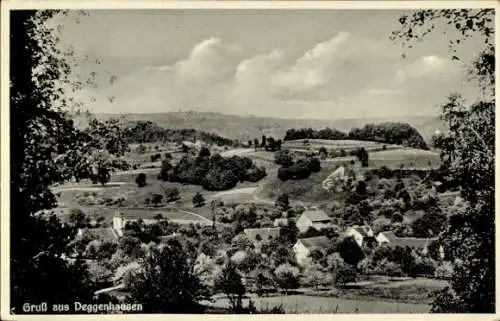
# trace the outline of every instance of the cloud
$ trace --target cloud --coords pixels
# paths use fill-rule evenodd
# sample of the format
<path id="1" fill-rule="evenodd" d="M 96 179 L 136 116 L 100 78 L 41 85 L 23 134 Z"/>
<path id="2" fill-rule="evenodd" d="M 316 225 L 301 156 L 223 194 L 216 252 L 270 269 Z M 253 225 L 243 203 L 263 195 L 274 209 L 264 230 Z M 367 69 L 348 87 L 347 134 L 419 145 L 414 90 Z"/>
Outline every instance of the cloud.
<path id="1" fill-rule="evenodd" d="M 399 55 L 390 42 L 362 37 L 341 31 L 329 39 L 313 45 L 297 57 L 285 48 L 278 48 L 266 53 L 259 53 L 245 57 L 241 48 L 215 37 L 204 39 L 193 46 L 184 57 L 165 65 L 142 66 L 99 92 L 100 99 L 93 109 L 97 111 L 118 112 L 162 112 L 182 110 L 191 110 L 279 117 L 302 118 L 318 118 L 381 117 L 397 114 L 432 112 L 432 106 L 442 100 L 455 84 L 460 67 L 447 59 L 434 55 L 426 55 L 412 61 L 399 59 Z M 104 97 L 115 97 L 112 103 Z"/>
<path id="2" fill-rule="evenodd" d="M 313 48 L 297 59 L 294 64 L 284 69 L 278 70 L 271 79 L 271 83 L 275 88 L 293 92 L 298 92 L 312 89 L 325 84 L 333 75 L 338 51 L 340 50 L 343 44 L 350 38 L 350 34 L 346 32 L 340 32 L 334 37 L 327 41 L 319 43 Z"/>
<path id="3" fill-rule="evenodd" d="M 178 79 L 184 82 L 204 82 L 219 81 L 231 76 L 234 74 L 237 63 L 239 49 L 235 46 L 230 46 L 225 44 L 218 38 L 212 37 L 201 42 L 195 45 L 187 59 L 178 62 L 172 67 L 178 78 Z"/>
<path id="4" fill-rule="evenodd" d="M 397 70 L 395 77 L 396 83 L 402 84 L 408 80 L 425 79 L 432 81 L 446 81 L 453 77 L 459 77 L 463 72 L 463 68 L 456 63 L 448 59 L 440 57 L 436 55 L 427 55 L 419 58 Z"/>

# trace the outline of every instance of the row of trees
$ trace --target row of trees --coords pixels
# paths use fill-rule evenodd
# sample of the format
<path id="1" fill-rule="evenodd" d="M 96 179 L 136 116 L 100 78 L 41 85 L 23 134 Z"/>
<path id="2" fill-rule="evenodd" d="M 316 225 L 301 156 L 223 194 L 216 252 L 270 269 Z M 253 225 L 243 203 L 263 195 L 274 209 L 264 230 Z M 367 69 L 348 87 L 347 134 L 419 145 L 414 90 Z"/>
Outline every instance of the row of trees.
<path id="1" fill-rule="evenodd" d="M 259 139 L 255 138 L 253 141 L 251 140 L 248 141 L 248 146 L 254 146 L 255 152 L 259 148 L 263 148 L 267 151 L 269 151 L 273 152 L 281 149 L 282 144 L 282 140 L 280 139 L 277 140 L 273 137 L 267 137 L 263 135 L 261 140 L 259 143 Z"/>
<path id="2" fill-rule="evenodd" d="M 311 128 L 293 129 L 287 130 L 285 135 L 284 140 L 311 139 L 341 140 L 350 139 L 382 142 L 389 144 L 395 144 L 422 149 L 428 149 L 426 144 L 422 137 L 415 128 L 406 123 L 394 122 L 385 122 L 378 124 L 368 124 L 360 128 L 353 128 L 347 134 L 336 129 L 326 128 L 319 130 L 315 130 Z"/>
<path id="3" fill-rule="evenodd" d="M 132 122 L 123 128 L 124 136 L 127 143 L 144 143 L 167 142 L 176 142 L 201 140 L 207 143 L 222 146 L 236 146 L 239 144 L 237 141 L 226 138 L 210 133 L 193 129 L 170 129 L 164 128 L 151 121 L 135 121 L 137 122 Z"/>
<path id="4" fill-rule="evenodd" d="M 310 139 L 317 139 L 334 140 L 338 140 L 349 139 L 347 134 L 336 129 L 327 128 L 316 130 L 310 128 L 292 129 L 288 129 L 285 134 L 284 140 L 287 141 L 287 140 Z"/>

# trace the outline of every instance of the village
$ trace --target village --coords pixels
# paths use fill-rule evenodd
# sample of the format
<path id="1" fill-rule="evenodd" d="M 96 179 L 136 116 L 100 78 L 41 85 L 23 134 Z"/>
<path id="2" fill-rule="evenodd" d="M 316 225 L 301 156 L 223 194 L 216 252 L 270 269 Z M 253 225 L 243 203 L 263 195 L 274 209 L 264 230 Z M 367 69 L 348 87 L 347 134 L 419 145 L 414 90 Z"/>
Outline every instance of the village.
<path id="1" fill-rule="evenodd" d="M 365 169 L 355 156 L 339 157 L 334 149 L 309 145 L 317 142 L 313 139 L 297 147 L 294 141 L 286 142 L 281 150 L 269 151 L 269 148 L 244 146 L 235 149 L 213 146 L 201 141 L 168 144 L 150 151 L 140 145 L 132 153 L 145 160 L 133 169 L 112 174 L 110 182 L 103 185 L 72 185 L 56 187 L 65 208 L 59 208 L 59 215 L 79 227 L 71 260 L 83 257 L 97 275 L 93 276 L 99 286 L 95 292 L 96 297 L 106 295 L 125 300 L 128 283 L 141 268 L 140 263 L 151 247 L 171 242 L 176 239 L 192 249 L 195 269 L 203 270 L 202 279 L 207 287 L 213 288 L 223 266 L 229 262 L 239 269 L 247 294 L 240 297 L 251 301 L 293 293 L 299 289 L 325 296 L 347 296 L 344 294 L 332 294 L 332 289 L 341 289 L 345 292 L 389 286 L 392 282 L 402 287 L 407 282 L 413 286 L 416 280 L 423 284 L 432 280 L 425 293 L 441 288 L 447 283 L 452 271 L 438 230 L 423 233 L 427 237 L 419 237 L 403 231 L 410 225 L 397 209 L 403 212 L 411 207 L 402 192 L 401 172 L 417 180 L 412 173 L 416 169 L 401 170 L 400 166 L 393 169 Z M 276 174 L 284 154 L 300 160 L 321 159 L 323 178 L 318 184 L 327 195 L 337 194 L 337 201 L 307 202 L 302 198 L 292 199 L 286 194 L 280 194 L 274 201 L 261 198 L 262 190 L 271 178 L 268 173 L 257 185 L 238 187 L 225 192 L 203 192 L 190 190 L 193 196 L 202 195 L 200 203 L 187 206 L 183 192 L 169 192 L 161 185 L 167 196 L 160 204 L 138 205 L 127 205 L 133 197 L 131 190 L 139 191 L 145 188 L 158 188 L 150 181 L 142 188 L 136 177 L 147 173 L 145 180 L 156 179 L 155 174 L 164 167 L 173 168 L 187 155 L 202 157 L 219 157 L 218 152 L 227 157 L 247 157 L 266 166 L 265 172 Z M 412 222 L 426 214 L 424 208 L 435 209 L 433 202 L 443 194 L 442 183 L 436 181 L 427 185 L 429 189 L 413 202 L 417 210 Z M 129 195 L 115 205 L 101 207 L 98 195 L 104 191 L 108 195 Z M 387 189 L 396 188 L 396 192 L 374 191 L 380 178 L 372 173 L 385 177 L 396 175 L 390 172 L 399 173 L 399 178 L 381 178 Z M 80 210 L 67 208 L 65 193 L 84 205 Z M 224 301 L 214 293 L 206 305 L 220 308 Z M 136 178 L 136 182 L 124 183 L 112 178 L 114 176 Z M 389 195 L 395 198 L 378 205 L 376 198 L 379 193 L 382 201 Z M 414 304 L 419 300 L 402 297 L 403 303 Z M 169 157 L 159 162 L 155 155 L 163 153 Z M 376 155 L 378 150 L 372 144 L 370 155 Z M 457 207 L 462 202 L 458 196 L 453 202 Z M 347 199 L 346 207 L 340 206 L 339 201 Z M 145 200 L 156 198 L 150 191 Z M 263 162 L 267 154 L 274 161 Z M 283 268 L 282 280 L 276 275 Z M 323 172 L 327 168 L 334 168 L 332 172 Z M 153 155 L 150 163 L 145 156 Z M 362 207 L 368 204 L 368 212 Z M 179 190 L 187 185 L 178 185 Z"/>

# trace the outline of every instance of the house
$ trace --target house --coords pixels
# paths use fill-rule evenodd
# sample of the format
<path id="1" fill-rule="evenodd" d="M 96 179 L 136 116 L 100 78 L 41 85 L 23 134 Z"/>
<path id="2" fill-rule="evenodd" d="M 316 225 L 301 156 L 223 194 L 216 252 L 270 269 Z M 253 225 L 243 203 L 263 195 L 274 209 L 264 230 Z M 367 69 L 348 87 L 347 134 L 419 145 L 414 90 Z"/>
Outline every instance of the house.
<path id="1" fill-rule="evenodd" d="M 244 233 L 254 246 L 256 251 L 259 252 L 263 241 L 270 241 L 280 237 L 282 231 L 281 227 L 269 227 L 265 228 L 250 228 L 244 229 Z"/>
<path id="2" fill-rule="evenodd" d="M 346 229 L 345 234 L 344 232 L 344 237 L 353 237 L 357 244 L 361 247 L 365 244 L 368 239 L 373 239 L 374 237 L 374 233 L 372 229 L 368 226 L 366 225 L 362 226 L 358 226 L 356 225 Z"/>
<path id="3" fill-rule="evenodd" d="M 298 239 L 296 243 L 294 244 L 293 249 L 297 261 L 299 265 L 303 265 L 313 250 L 316 249 L 326 251 L 329 246 L 331 245 L 331 241 L 325 236 L 316 236 L 318 237 L 313 237 Z"/>
<path id="4" fill-rule="evenodd" d="M 396 246 L 405 247 L 407 246 L 413 249 L 420 250 L 425 256 L 428 252 L 428 247 L 432 242 L 437 240 L 437 238 L 427 238 L 405 237 L 399 237 L 395 235 L 391 230 L 387 232 L 381 232 L 376 236 L 376 240 L 379 246 L 383 246 L 396 247 Z M 440 245 L 439 250 L 440 257 L 444 259 L 444 248 Z"/>
<path id="5" fill-rule="evenodd" d="M 297 219 L 296 225 L 299 231 L 303 232 L 307 231 L 310 227 L 312 227 L 319 231 L 320 230 L 331 226 L 331 219 L 323 210 L 319 210 L 315 209 L 316 210 L 308 210 L 304 211 L 298 220 Z"/>
<path id="6" fill-rule="evenodd" d="M 123 230 L 125 227 L 127 223 L 129 223 L 139 221 L 139 219 L 135 218 L 125 218 L 124 214 L 117 211 L 114 216 L 113 219 L 113 229 L 117 232 L 119 236 L 123 236 Z M 144 218 L 146 219 L 142 219 L 142 221 L 145 225 L 149 225 L 154 224 L 158 222 L 158 220 L 153 218 Z"/>

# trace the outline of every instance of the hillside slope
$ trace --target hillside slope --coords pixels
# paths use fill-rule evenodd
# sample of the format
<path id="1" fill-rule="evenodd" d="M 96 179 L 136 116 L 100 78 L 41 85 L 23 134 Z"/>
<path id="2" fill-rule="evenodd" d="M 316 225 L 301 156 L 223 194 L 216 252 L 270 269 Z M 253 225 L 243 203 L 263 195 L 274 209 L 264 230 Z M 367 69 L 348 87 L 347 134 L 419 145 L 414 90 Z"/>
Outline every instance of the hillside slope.
<path id="1" fill-rule="evenodd" d="M 286 130 L 292 128 L 297 128 L 310 127 L 314 129 L 320 129 L 326 127 L 334 128 L 344 131 L 348 131 L 354 127 L 360 127 L 368 123 L 375 123 L 391 121 L 400 122 L 405 122 L 416 128 L 423 137 L 426 142 L 429 142 L 432 135 L 436 130 L 443 130 L 444 126 L 443 122 L 432 116 L 411 116 L 407 117 L 352 119 L 286 119 L 257 117 L 252 115 L 242 116 L 213 113 L 189 112 L 167 112 L 169 113 L 141 114 L 129 114 L 125 115 L 111 114 L 98 114 L 95 116 L 104 119 L 123 116 L 128 121 L 147 120 L 154 121 L 159 125 L 166 128 L 176 129 L 191 128 L 215 134 L 232 139 L 249 140 L 264 135 L 282 138 L 285 134 Z"/>

